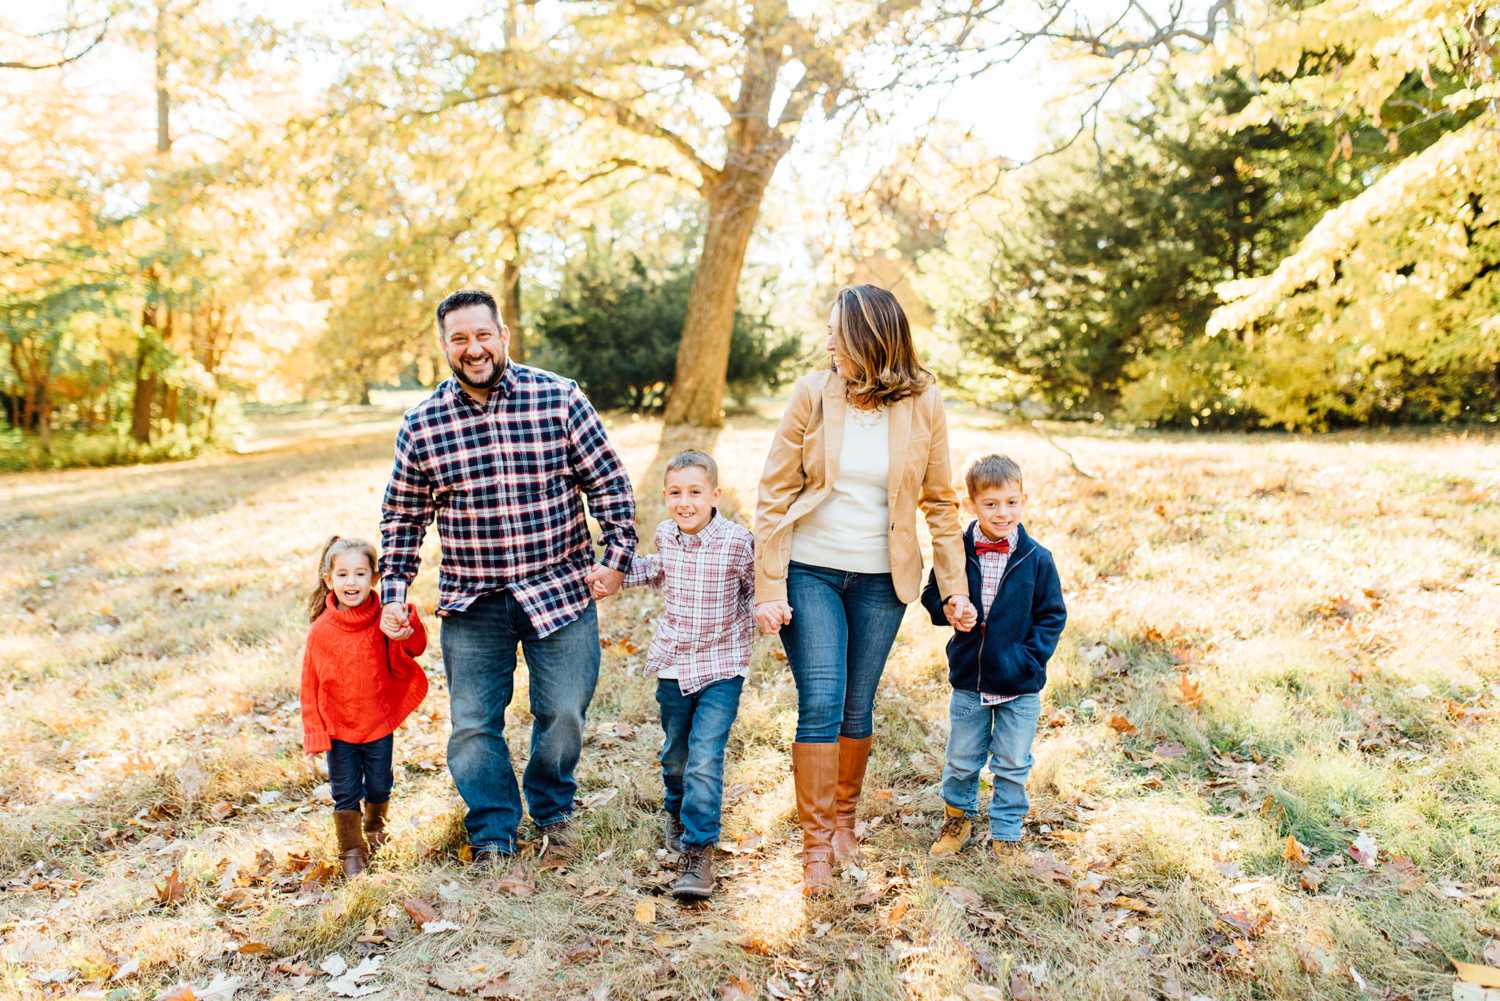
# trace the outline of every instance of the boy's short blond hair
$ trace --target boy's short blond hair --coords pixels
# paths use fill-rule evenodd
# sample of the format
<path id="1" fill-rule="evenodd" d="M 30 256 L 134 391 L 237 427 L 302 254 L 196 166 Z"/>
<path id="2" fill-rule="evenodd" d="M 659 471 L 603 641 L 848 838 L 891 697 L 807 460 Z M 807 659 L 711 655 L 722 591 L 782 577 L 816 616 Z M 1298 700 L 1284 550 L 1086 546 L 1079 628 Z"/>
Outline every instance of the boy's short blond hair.
<path id="1" fill-rule="evenodd" d="M 989 453 L 972 457 L 965 463 L 963 475 L 968 495 L 971 501 L 980 493 L 986 490 L 999 488 L 1012 483 L 1018 486 L 1024 486 L 1021 469 L 1015 461 L 1007 456 L 996 453 Z"/>
<path id="2" fill-rule="evenodd" d="M 708 453 L 695 449 L 689 449 L 681 452 L 675 456 L 668 462 L 664 471 L 664 481 L 667 474 L 689 468 L 699 468 L 704 470 L 712 486 L 717 488 L 719 484 L 719 471 L 716 461 Z"/>

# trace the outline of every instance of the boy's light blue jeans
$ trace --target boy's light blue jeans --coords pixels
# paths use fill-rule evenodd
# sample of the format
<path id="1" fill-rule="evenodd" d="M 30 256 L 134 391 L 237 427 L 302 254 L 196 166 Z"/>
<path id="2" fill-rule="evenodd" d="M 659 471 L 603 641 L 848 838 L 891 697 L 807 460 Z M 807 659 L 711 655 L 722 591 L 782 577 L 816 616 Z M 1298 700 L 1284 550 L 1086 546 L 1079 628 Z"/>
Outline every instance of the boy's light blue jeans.
<path id="1" fill-rule="evenodd" d="M 664 737 L 660 758 L 664 791 L 664 810 L 680 819 L 684 829 L 682 840 L 686 846 L 714 845 L 720 838 L 724 755 L 731 728 L 737 714 L 744 677 L 735 677 L 716 681 L 689 696 L 682 693 L 677 679 L 658 678 L 657 697 Z"/>
<path id="2" fill-rule="evenodd" d="M 999 705 L 982 706 L 978 692 L 954 690 L 950 703 L 950 732 L 942 781 L 942 797 L 949 806 L 964 810 L 968 816 L 978 818 L 979 772 L 988 760 L 995 785 L 989 811 L 991 840 L 1013 842 L 1021 840 L 1022 824 L 1029 808 L 1025 784 L 1033 763 L 1031 749 L 1040 712 L 1040 693 L 1025 694 Z"/>

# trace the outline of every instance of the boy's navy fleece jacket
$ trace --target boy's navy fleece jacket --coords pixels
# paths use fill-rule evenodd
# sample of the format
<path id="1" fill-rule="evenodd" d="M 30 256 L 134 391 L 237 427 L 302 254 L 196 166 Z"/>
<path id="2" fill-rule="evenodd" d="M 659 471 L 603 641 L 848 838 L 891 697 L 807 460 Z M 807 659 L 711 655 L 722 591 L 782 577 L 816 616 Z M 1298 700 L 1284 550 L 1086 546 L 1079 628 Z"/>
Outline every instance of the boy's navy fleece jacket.
<path id="1" fill-rule="evenodd" d="M 1053 557 L 1018 525 L 1016 547 L 1010 555 L 992 607 L 982 611 L 979 623 L 969 632 L 955 631 L 947 646 L 950 682 L 955 689 L 984 692 L 993 695 L 1019 695 L 1042 691 L 1046 681 L 1046 665 L 1054 651 L 1066 620 L 1066 611 Z M 973 546 L 977 523 L 972 523 L 964 534 L 970 600 L 979 607 L 981 591 L 981 569 Z M 937 626 L 948 626 L 935 578 L 931 573 L 920 599 Z"/>

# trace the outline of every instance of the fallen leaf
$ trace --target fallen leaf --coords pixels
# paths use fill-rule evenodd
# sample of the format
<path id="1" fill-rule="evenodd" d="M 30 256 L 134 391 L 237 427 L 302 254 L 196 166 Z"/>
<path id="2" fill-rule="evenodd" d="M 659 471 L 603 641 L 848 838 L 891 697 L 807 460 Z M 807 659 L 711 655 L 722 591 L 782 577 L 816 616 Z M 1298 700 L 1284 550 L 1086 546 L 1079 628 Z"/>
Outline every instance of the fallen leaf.
<path id="1" fill-rule="evenodd" d="M 501 890 L 518 897 L 530 897 L 534 891 L 534 883 L 529 875 L 519 863 L 508 872 L 506 876 L 498 880 L 496 885 Z"/>
<path id="2" fill-rule="evenodd" d="M 1488 941 L 1483 951 L 1482 956 L 1485 962 L 1491 966 L 1500 967 L 1500 940 L 1493 939 Z"/>
<path id="3" fill-rule="evenodd" d="M 1121 735 L 1129 735 L 1137 732 L 1137 728 L 1128 718 L 1121 714 L 1116 713 L 1111 715 L 1107 721 L 1107 725 Z"/>
<path id="4" fill-rule="evenodd" d="M 190 985 L 181 984 L 157 996 L 157 1001 L 197 1001 L 197 996 Z"/>
<path id="5" fill-rule="evenodd" d="M 248 955 L 265 954 L 270 952 L 270 948 L 268 944 L 256 941 L 247 941 L 240 943 L 235 950 L 241 955 Z"/>
<path id="6" fill-rule="evenodd" d="M 304 871 L 301 881 L 303 886 L 307 886 L 311 884 L 327 884 L 338 874 L 339 868 L 327 860 L 320 860 Z"/>
<path id="7" fill-rule="evenodd" d="M 1350 855 L 1367 868 L 1375 868 L 1378 857 L 1378 850 L 1375 840 L 1368 832 L 1361 832 L 1354 842 L 1350 845 L 1349 850 Z"/>
<path id="8" fill-rule="evenodd" d="M 234 805 L 226 801 L 220 801 L 212 806 L 208 811 L 210 816 L 215 820 L 222 821 L 231 816 L 235 811 Z"/>
<path id="9" fill-rule="evenodd" d="M 1316 893 L 1320 889 L 1325 877 L 1322 873 L 1315 870 L 1310 869 L 1301 873 L 1300 880 L 1300 885 L 1303 890 L 1309 893 Z"/>
<path id="10" fill-rule="evenodd" d="M 966 887 L 957 885 L 945 886 L 943 892 L 961 910 L 977 910 L 983 907 L 983 899 L 979 893 Z"/>
<path id="11" fill-rule="evenodd" d="M 1187 753 L 1187 748 L 1182 744 L 1175 742 L 1163 742 L 1153 747 L 1153 755 L 1168 760 L 1175 760 L 1184 757 Z"/>
<path id="12" fill-rule="evenodd" d="M 656 920 L 657 914 L 656 903 L 654 899 L 643 897 L 637 900 L 634 909 L 634 919 L 637 923 L 645 925 L 653 924 Z"/>
<path id="13" fill-rule="evenodd" d="M 1259 936 L 1271 922 L 1273 915 L 1268 911 L 1255 918 L 1251 918 L 1241 911 L 1222 912 L 1218 916 L 1220 921 L 1234 929 L 1247 938 L 1254 938 Z"/>
<path id="14" fill-rule="evenodd" d="M 755 995 L 754 988 L 749 981 L 742 977 L 735 977 L 728 981 L 720 987 L 720 993 L 721 1001 L 754 1001 Z"/>
<path id="15" fill-rule="evenodd" d="M 348 965 L 341 955 L 333 953 L 324 957 L 318 967 L 331 977 L 341 977 L 348 969 Z"/>
<path id="16" fill-rule="evenodd" d="M 1475 984 L 1487 988 L 1500 988 L 1500 970 L 1492 966 L 1459 962 L 1450 956 L 1449 960 L 1455 969 L 1458 979 L 1466 983 Z"/>
<path id="17" fill-rule="evenodd" d="M 402 907 L 420 929 L 429 922 L 439 920 L 439 914 L 433 906 L 420 898 L 408 898 L 403 901 Z"/>
<path id="18" fill-rule="evenodd" d="M 975 983 L 970 983 L 964 987 L 964 998 L 968 1001 L 1005 1001 L 1005 994 L 997 987 Z M 1017 993 L 1014 984 L 1011 991 L 1012 997 L 1019 998 L 1023 996 Z M 1012 979 L 1020 978 L 1024 980 L 1021 974 L 1012 974 Z M 1032 994 L 1024 996 L 1036 997 Z M 1026 986 L 1029 990 L 1029 981 Z"/>
<path id="19" fill-rule="evenodd" d="M 1110 901 L 1109 906 L 1144 914 L 1151 914 L 1156 911 L 1151 905 L 1137 898 L 1124 895 L 1118 895 Z"/>
<path id="20" fill-rule="evenodd" d="M 1184 706 L 1195 710 L 1202 704 L 1204 696 L 1199 683 L 1192 679 L 1186 674 L 1181 674 L 1178 679 L 1178 691 L 1180 699 Z"/>
<path id="21" fill-rule="evenodd" d="M 1299 963 L 1303 971 L 1313 976 L 1326 976 L 1333 967 L 1332 959 L 1326 951 L 1317 946 L 1303 943 L 1299 943 L 1296 947 Z"/>
<path id="22" fill-rule="evenodd" d="M 180 878 L 179 870 L 175 866 L 168 875 L 164 883 L 154 885 L 156 901 L 161 906 L 169 906 L 183 901 L 187 895 L 187 888 Z"/>
<path id="23" fill-rule="evenodd" d="M 1285 841 L 1282 854 L 1285 861 L 1298 868 L 1304 868 L 1310 863 L 1304 847 L 1293 835 L 1288 835 Z"/>
<path id="24" fill-rule="evenodd" d="M 486 1001 L 492 1001 L 513 996 L 508 973 L 501 973 L 489 979 L 479 986 L 475 992 L 477 997 Z"/>

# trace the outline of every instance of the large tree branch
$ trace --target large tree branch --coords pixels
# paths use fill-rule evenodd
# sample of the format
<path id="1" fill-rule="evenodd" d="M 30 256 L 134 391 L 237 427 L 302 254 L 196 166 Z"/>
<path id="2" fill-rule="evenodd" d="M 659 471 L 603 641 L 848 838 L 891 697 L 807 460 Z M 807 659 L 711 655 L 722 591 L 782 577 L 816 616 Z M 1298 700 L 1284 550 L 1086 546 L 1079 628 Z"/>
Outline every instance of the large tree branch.
<path id="1" fill-rule="evenodd" d="M 710 186 L 719 180 L 721 172 L 700 155 L 696 148 L 681 135 L 636 111 L 627 104 L 572 83 L 545 84 L 537 89 L 538 93 L 568 103 L 588 102 L 606 110 L 619 125 L 641 135 L 665 142 L 675 150 L 695 169 L 705 186 Z"/>
<path id="2" fill-rule="evenodd" d="M 56 68 L 72 63 L 84 57 L 101 43 L 107 35 L 111 15 L 106 15 L 99 23 L 98 32 L 85 47 L 76 53 L 62 55 L 55 61 L 44 63 L 33 63 L 22 61 L 0 60 L 0 69 L 41 70 Z"/>

